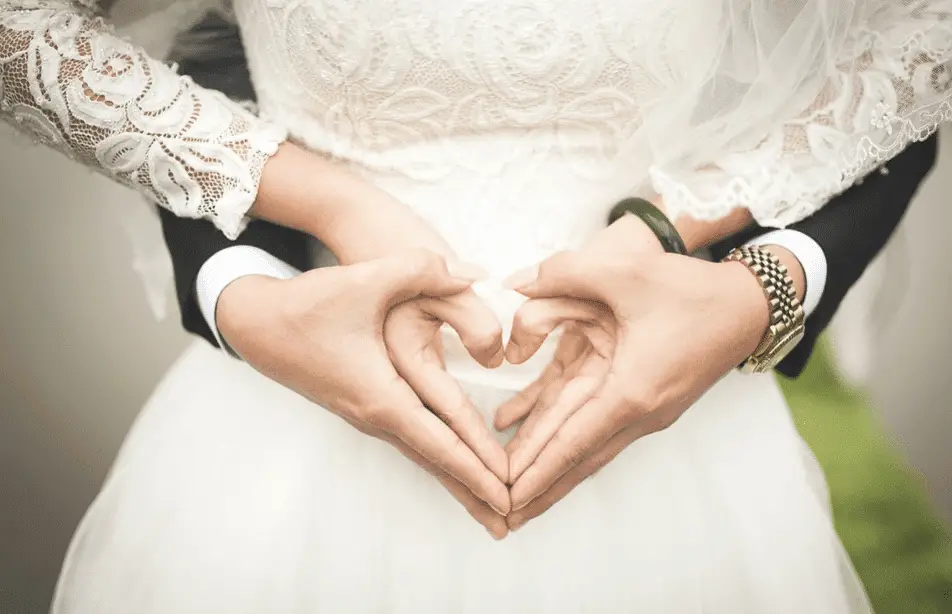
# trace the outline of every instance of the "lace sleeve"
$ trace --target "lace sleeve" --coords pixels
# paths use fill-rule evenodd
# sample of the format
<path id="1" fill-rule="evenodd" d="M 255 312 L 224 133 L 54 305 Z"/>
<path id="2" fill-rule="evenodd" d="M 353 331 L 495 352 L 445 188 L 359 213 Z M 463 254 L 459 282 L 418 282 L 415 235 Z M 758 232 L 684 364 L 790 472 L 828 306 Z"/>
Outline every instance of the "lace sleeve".
<path id="1" fill-rule="evenodd" d="M 0 0 L 0 118 L 71 158 L 145 194 L 150 200 L 182 217 L 208 218 L 230 238 L 236 238 L 246 223 L 246 214 L 255 200 L 263 166 L 285 137 L 283 132 L 217 92 L 205 90 L 118 36 L 82 2 L 65 0 Z"/>
<path id="2" fill-rule="evenodd" d="M 708 157 L 705 164 L 660 164 L 649 169 L 653 186 L 673 215 L 684 213 L 700 219 L 717 219 L 736 207 L 746 207 L 762 226 L 782 227 L 805 218 L 914 141 L 927 139 L 942 122 L 952 119 L 952 1 L 898 0 L 883 2 L 850 33 L 834 75 L 824 81 L 821 93 L 793 119 L 779 121 L 745 140 L 754 146 L 727 147 L 722 155 Z"/>

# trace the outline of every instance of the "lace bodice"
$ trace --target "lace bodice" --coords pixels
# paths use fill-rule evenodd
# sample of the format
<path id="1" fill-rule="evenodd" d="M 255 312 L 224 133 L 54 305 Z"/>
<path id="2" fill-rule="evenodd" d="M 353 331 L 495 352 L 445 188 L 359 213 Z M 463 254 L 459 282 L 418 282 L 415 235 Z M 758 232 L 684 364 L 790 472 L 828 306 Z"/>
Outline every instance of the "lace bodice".
<path id="1" fill-rule="evenodd" d="M 79 2 L 64 0 L 1 0 L 0 5 L 0 117 L 36 139 L 101 172 L 146 194 L 152 201 L 182 216 L 209 218 L 233 239 L 245 224 L 245 214 L 255 200 L 262 167 L 284 137 L 284 131 L 259 119 L 247 109 L 212 91 L 202 89 L 115 34 Z"/>
<path id="2" fill-rule="evenodd" d="M 837 65 L 821 74 L 798 74 L 787 84 L 782 64 L 775 72 L 786 102 L 767 104 L 769 92 L 743 72 L 743 61 L 726 73 L 742 93 L 741 126 L 705 121 L 712 108 L 691 107 L 686 83 L 702 83 L 728 44 L 734 49 L 755 18 L 752 0 L 457 0 L 234 0 L 263 112 L 281 122 L 280 130 L 218 94 L 201 89 L 117 36 L 88 10 L 94 0 L 0 0 L 0 116 L 81 162 L 139 190 L 180 215 L 209 217 L 233 237 L 254 199 L 263 164 L 289 129 L 298 140 L 342 159 L 425 209 L 455 190 L 464 225 L 522 217 L 526 227 L 544 226 L 548 246 L 569 245 L 568 234 L 603 223 L 602 214 L 616 198 L 639 190 L 660 193 L 672 213 L 711 219 L 743 205 L 764 225 L 783 225 L 804 217 L 913 139 L 924 138 L 949 116 L 952 0 L 873 0 L 845 3 L 811 0 L 783 3 L 792 7 L 821 5 L 850 19 L 842 41 L 816 41 L 837 51 Z M 724 82 L 712 81 L 696 92 L 716 107 Z M 743 10 L 726 41 L 721 27 L 729 8 Z M 796 25 L 767 23 L 759 32 Z M 556 230 L 552 217 L 572 218 Z"/>
<path id="3" fill-rule="evenodd" d="M 466 168 L 485 177 L 510 173 L 513 158 L 518 166 L 545 166 L 557 158 L 564 171 L 586 178 L 614 178 L 615 191 L 652 190 L 663 195 L 670 209 L 702 218 L 717 218 L 737 206 L 747 206 L 762 224 L 778 226 L 802 218 L 914 139 L 923 138 L 950 115 L 948 62 L 952 56 L 952 1 L 870 2 L 839 46 L 839 69 L 825 76 L 818 95 L 789 104 L 786 115 L 750 116 L 750 126 L 707 157 L 676 155 L 661 159 L 658 134 L 645 129 L 673 91 L 709 68 L 709 61 L 725 43 L 717 29 L 727 2 L 684 0 L 466 0 L 451 2 L 431 0 L 234 0 L 263 109 L 286 121 L 293 132 L 315 149 L 325 150 L 376 172 L 430 181 Z M 692 126 L 687 118 L 672 139 L 690 140 Z M 503 141 L 499 148 L 488 144 L 486 136 Z"/>

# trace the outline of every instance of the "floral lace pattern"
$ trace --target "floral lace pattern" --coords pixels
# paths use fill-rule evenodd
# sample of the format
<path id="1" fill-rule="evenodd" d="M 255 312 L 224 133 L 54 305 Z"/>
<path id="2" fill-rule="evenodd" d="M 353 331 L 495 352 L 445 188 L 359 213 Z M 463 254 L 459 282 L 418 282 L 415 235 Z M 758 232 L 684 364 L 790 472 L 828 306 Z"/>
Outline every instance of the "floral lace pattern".
<path id="1" fill-rule="evenodd" d="M 236 237 L 246 223 L 245 215 L 254 202 L 263 165 L 284 139 L 283 131 L 255 117 L 247 109 L 214 92 L 202 89 L 114 34 L 104 22 L 90 13 L 91 2 L 71 2 L 64 0 L 0 0 L 0 118 L 76 160 L 146 194 L 149 199 L 181 216 L 209 218 L 230 238 Z"/>
<path id="2" fill-rule="evenodd" d="M 737 206 L 747 207 L 761 225 L 783 227 L 809 216 L 829 200 L 902 151 L 911 142 L 924 140 L 933 134 L 941 124 L 952 120 L 952 1 L 913 0 L 886 3 L 869 22 L 856 30 L 837 74 L 830 78 L 818 99 L 800 117 L 777 125 L 755 149 L 731 153 L 715 161 L 714 170 L 651 168 L 652 181 L 672 210 L 703 218 L 718 218 Z"/>

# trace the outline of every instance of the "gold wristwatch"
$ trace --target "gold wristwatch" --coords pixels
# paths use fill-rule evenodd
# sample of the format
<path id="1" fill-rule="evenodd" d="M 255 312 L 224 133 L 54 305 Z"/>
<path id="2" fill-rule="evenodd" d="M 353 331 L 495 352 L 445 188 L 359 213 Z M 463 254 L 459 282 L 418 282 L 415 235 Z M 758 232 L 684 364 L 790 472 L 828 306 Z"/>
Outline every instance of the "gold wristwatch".
<path id="1" fill-rule="evenodd" d="M 733 250 L 724 258 L 723 262 L 739 262 L 745 265 L 758 280 L 770 306 L 770 319 L 768 328 L 758 347 L 738 368 L 745 373 L 764 373 L 776 367 L 803 338 L 805 314 L 802 306 L 797 296 L 794 284 L 785 266 L 765 248 L 760 246 L 744 246 Z"/>

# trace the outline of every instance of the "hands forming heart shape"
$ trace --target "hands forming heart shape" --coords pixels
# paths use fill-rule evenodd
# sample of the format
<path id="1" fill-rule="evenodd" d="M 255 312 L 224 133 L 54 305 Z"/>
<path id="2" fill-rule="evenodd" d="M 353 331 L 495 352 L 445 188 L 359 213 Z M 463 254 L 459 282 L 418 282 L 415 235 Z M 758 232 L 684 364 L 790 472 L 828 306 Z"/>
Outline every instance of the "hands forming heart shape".
<path id="1" fill-rule="evenodd" d="M 503 357 L 501 333 L 493 315 L 470 289 L 451 297 L 414 299 L 398 305 L 388 314 L 383 335 L 395 370 L 501 483 L 509 500 L 501 501 L 498 485 L 476 489 L 439 464 L 407 456 L 429 469 L 497 540 L 549 509 L 638 438 L 668 427 L 709 388 L 755 349 L 768 323 L 767 305 L 757 281 L 740 264 L 707 262 L 664 252 L 646 227 L 635 219 L 612 224 L 580 251 L 559 253 L 539 265 L 511 277 L 506 285 L 529 298 L 516 313 L 504 358 L 520 364 L 532 356 L 551 332 L 564 329 L 553 359 L 538 379 L 496 411 L 495 428 L 502 430 L 522 421 L 514 438 L 503 450 L 457 383 L 443 368 L 438 329 L 444 322 L 455 328 L 472 356 L 487 367 L 499 366 Z"/>

